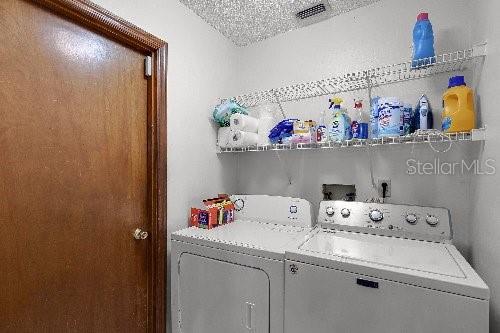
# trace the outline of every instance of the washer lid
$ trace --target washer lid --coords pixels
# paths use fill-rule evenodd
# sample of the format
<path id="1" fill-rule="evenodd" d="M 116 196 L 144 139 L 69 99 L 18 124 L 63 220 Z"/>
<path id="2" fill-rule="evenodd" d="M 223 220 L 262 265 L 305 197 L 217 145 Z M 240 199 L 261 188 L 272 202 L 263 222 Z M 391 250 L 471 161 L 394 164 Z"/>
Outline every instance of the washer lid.
<path id="1" fill-rule="evenodd" d="M 292 260 L 349 271 L 362 274 L 458 294 L 485 299 L 489 298 L 489 289 L 474 271 L 453 245 L 374 235 L 363 234 L 341 231 L 331 231 L 320 229 L 294 251 L 287 251 L 286 258 Z"/>
<path id="2" fill-rule="evenodd" d="M 411 241 L 403 239 L 345 232 L 320 232 L 312 237 L 298 248 L 307 251 L 337 256 L 385 265 L 391 267 L 409 269 L 455 277 L 465 278 L 464 273 L 455 261 L 446 247 L 441 244 L 428 242 L 416 241 Z"/>
<path id="3" fill-rule="evenodd" d="M 221 248 L 252 255 L 256 255 L 282 260 L 286 249 L 292 247 L 296 248 L 300 243 L 304 241 L 311 230 L 309 227 L 289 226 L 251 221 L 246 221 L 238 220 L 238 221 L 217 227 L 209 230 L 195 227 L 185 229 L 172 233 L 172 239 L 187 242 Z"/>

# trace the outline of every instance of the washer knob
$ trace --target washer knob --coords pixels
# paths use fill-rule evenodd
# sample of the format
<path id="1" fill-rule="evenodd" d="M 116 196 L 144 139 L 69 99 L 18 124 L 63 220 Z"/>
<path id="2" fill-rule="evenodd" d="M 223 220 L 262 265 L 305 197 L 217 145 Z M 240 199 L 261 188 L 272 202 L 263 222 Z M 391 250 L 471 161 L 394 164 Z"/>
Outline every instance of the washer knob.
<path id="1" fill-rule="evenodd" d="M 405 218 L 408 223 L 413 225 L 414 223 L 415 225 L 418 219 L 417 215 L 413 213 L 408 213 Z"/>
<path id="2" fill-rule="evenodd" d="M 435 216 L 431 215 L 428 215 L 426 218 L 426 222 L 431 226 L 435 226 L 439 223 L 439 219 Z"/>
<path id="3" fill-rule="evenodd" d="M 330 206 L 326 207 L 326 214 L 330 217 L 332 217 L 334 214 L 334 208 Z"/>
<path id="4" fill-rule="evenodd" d="M 341 211 L 341 213 L 342 217 L 346 218 L 350 216 L 350 210 L 346 208 L 343 208 Z"/>
<path id="5" fill-rule="evenodd" d="M 383 213 L 379 210 L 378 209 L 374 209 L 369 212 L 369 216 L 371 220 L 375 222 L 379 222 L 382 221 L 383 217 Z"/>

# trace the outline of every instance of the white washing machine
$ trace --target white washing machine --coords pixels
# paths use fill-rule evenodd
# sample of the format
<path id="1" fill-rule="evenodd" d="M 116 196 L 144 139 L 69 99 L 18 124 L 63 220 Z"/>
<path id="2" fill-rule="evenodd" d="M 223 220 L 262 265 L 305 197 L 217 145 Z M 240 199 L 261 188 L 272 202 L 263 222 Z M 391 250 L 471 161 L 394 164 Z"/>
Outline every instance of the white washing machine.
<path id="1" fill-rule="evenodd" d="M 449 213 L 446 209 L 413 206 L 334 201 L 321 202 L 318 218 L 320 227 L 312 232 L 309 238 L 295 249 L 286 253 L 285 292 L 285 333 L 292 333 L 454 333 L 487 333 L 489 325 L 489 289 L 486 285 L 451 243 L 452 237 Z"/>
<path id="2" fill-rule="evenodd" d="M 312 229 L 311 204 L 302 199 L 254 195 L 231 196 L 236 206 L 235 222 L 209 230 L 193 227 L 172 233 L 171 272 L 172 302 L 173 333 L 283 333 L 284 275 L 284 253 L 287 248 L 294 248 L 303 242 Z"/>

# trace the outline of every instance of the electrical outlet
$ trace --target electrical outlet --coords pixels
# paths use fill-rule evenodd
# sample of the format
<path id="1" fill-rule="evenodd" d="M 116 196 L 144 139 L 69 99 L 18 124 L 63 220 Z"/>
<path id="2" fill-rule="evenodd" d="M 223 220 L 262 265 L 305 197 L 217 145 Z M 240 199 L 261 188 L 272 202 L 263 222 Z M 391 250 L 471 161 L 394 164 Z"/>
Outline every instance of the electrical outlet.
<path id="1" fill-rule="evenodd" d="M 389 179 L 379 179 L 378 182 L 378 186 L 377 186 L 379 197 L 383 197 L 383 188 L 382 184 L 386 183 L 387 185 L 386 190 L 386 194 L 385 196 L 386 198 L 391 197 L 391 180 Z"/>

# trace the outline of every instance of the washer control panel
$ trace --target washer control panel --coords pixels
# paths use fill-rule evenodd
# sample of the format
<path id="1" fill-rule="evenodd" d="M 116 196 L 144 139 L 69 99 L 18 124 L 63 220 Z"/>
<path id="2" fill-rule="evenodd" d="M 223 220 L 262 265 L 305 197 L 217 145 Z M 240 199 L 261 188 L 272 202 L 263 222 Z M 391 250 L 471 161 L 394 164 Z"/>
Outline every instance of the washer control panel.
<path id="1" fill-rule="evenodd" d="M 337 201 L 321 201 L 318 217 L 318 223 L 322 228 L 359 232 L 382 235 L 415 239 L 442 242 L 452 240 L 452 234 L 449 210 L 443 208 L 427 207 L 406 205 L 355 202 Z"/>

